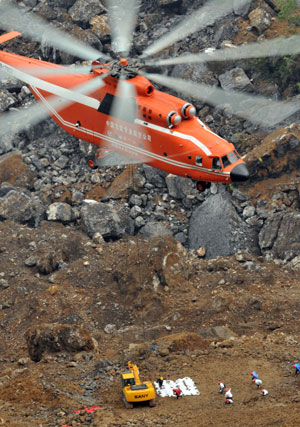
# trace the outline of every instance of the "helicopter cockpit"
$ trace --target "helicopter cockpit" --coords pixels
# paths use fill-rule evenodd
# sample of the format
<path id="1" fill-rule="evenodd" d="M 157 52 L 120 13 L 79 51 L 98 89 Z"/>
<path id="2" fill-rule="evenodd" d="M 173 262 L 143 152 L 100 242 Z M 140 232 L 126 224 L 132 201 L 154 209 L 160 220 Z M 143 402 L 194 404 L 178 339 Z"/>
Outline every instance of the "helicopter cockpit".
<path id="1" fill-rule="evenodd" d="M 226 168 L 228 166 L 235 163 L 236 162 L 240 159 L 240 157 L 236 150 L 235 150 L 225 155 L 220 158 L 221 157 L 213 157 L 212 160 L 212 168 L 217 170 L 221 170 Z M 196 164 L 198 164 L 197 161 L 196 159 Z"/>

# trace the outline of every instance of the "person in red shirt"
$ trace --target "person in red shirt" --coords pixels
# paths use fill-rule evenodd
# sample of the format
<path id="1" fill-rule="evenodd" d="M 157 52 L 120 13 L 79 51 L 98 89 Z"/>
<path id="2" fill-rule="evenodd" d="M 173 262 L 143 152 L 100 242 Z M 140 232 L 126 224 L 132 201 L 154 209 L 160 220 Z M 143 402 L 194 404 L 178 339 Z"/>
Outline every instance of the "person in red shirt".
<path id="1" fill-rule="evenodd" d="M 173 388 L 173 392 L 177 399 L 180 397 L 182 397 L 182 390 L 179 388 Z"/>

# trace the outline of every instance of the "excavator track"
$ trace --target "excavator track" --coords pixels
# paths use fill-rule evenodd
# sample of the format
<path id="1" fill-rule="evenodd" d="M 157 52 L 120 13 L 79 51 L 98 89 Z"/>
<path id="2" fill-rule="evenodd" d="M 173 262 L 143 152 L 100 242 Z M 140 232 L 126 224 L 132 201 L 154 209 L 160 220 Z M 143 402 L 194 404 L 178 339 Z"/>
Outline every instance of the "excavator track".
<path id="1" fill-rule="evenodd" d="M 125 397 L 124 393 L 122 391 L 122 398 L 126 409 L 133 409 L 133 404 L 128 402 Z"/>

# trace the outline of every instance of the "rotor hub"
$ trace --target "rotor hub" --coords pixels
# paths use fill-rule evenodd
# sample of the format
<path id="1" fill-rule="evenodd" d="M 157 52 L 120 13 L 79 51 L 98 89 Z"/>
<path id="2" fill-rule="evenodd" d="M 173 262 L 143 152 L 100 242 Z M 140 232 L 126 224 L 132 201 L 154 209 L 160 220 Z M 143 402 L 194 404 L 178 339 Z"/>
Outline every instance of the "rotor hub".
<path id="1" fill-rule="evenodd" d="M 125 77 L 126 79 L 131 78 L 132 78 L 138 75 L 140 70 L 145 66 L 144 62 L 138 59 L 128 59 L 123 57 L 119 59 L 115 59 L 110 62 L 110 67 L 109 65 L 111 76 L 112 76 L 116 78 Z"/>
<path id="2" fill-rule="evenodd" d="M 120 61 L 120 65 L 124 67 L 126 67 L 128 64 L 128 62 L 126 58 L 121 58 Z"/>

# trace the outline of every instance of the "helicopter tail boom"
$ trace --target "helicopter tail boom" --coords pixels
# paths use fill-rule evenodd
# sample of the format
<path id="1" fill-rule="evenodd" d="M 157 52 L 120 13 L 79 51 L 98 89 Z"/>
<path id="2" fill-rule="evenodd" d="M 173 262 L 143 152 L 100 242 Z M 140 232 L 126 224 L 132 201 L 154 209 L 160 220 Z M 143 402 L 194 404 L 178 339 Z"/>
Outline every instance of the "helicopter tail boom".
<path id="1" fill-rule="evenodd" d="M 1 36 L 0 37 L 0 44 L 4 43 L 12 39 L 21 35 L 22 34 L 16 31 L 12 31 L 12 32 L 7 33 Z"/>

